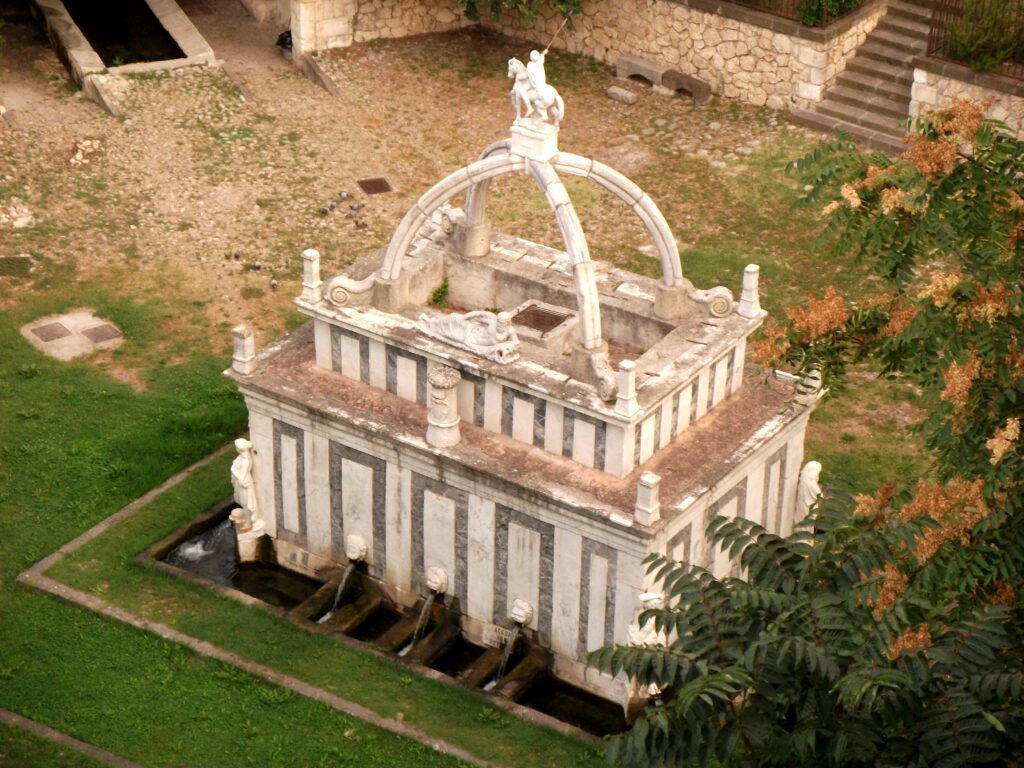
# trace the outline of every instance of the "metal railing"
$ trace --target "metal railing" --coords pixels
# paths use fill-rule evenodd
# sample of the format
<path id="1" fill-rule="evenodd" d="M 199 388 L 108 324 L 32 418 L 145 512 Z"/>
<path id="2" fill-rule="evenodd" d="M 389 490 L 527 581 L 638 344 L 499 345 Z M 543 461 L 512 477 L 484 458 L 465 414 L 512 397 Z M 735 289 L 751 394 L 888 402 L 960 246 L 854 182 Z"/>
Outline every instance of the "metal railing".
<path id="1" fill-rule="evenodd" d="M 848 6 L 838 13 L 833 14 L 829 9 L 825 0 L 731 0 L 737 4 L 796 21 L 807 26 L 818 27 L 824 27 L 864 4 L 868 0 L 848 0 L 840 5 Z"/>
<path id="2" fill-rule="evenodd" d="M 932 10 L 927 53 L 931 56 L 963 64 L 976 70 L 1024 80 L 1024 0 L 932 0 Z"/>

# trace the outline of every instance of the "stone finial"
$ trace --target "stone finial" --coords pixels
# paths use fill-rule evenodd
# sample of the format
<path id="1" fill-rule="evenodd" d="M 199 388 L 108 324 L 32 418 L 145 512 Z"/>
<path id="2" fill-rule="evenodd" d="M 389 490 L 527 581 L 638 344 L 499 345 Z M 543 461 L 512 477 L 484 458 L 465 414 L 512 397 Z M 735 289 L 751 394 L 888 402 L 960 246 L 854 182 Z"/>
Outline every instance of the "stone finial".
<path id="1" fill-rule="evenodd" d="M 660 520 L 660 503 L 659 492 L 661 480 L 660 476 L 651 472 L 643 472 L 640 477 L 637 488 L 637 495 L 634 516 L 635 521 L 642 525 L 648 526 Z"/>
<path id="2" fill-rule="evenodd" d="M 461 440 L 460 423 L 457 402 L 457 386 L 461 379 L 460 373 L 455 369 L 448 367 L 438 367 L 428 374 L 429 389 L 428 426 L 426 434 L 427 443 L 436 447 L 450 447 L 458 444 Z"/>
<path id="3" fill-rule="evenodd" d="M 640 410 L 637 398 L 636 381 L 636 362 L 632 360 L 623 360 L 619 363 L 617 376 L 618 380 L 618 390 L 615 408 L 616 413 L 628 417 L 632 417 Z"/>
<path id="4" fill-rule="evenodd" d="M 255 368 L 255 340 L 253 332 L 250 326 L 243 324 L 232 328 L 233 344 L 233 352 L 232 369 L 237 373 L 248 376 Z"/>
<path id="5" fill-rule="evenodd" d="M 364 561 L 368 551 L 368 546 L 364 538 L 357 534 L 347 534 L 344 540 L 344 549 L 346 557 L 350 562 L 359 562 Z"/>
<path id="6" fill-rule="evenodd" d="M 513 602 L 509 616 L 513 622 L 525 626 L 533 620 L 534 610 L 530 603 L 520 598 L 515 598 Z"/>
<path id="7" fill-rule="evenodd" d="M 440 595 L 446 594 L 449 583 L 449 578 L 445 568 L 438 566 L 429 566 L 426 570 L 426 585 L 429 590 Z"/>
<path id="8" fill-rule="evenodd" d="M 807 405 L 811 405 L 817 400 L 822 390 L 823 382 L 821 371 L 817 368 L 813 368 L 807 372 L 803 378 L 798 382 L 796 400 L 800 404 Z"/>
<path id="9" fill-rule="evenodd" d="M 301 255 L 303 262 L 303 278 L 301 299 L 313 303 L 319 302 L 322 297 L 322 283 L 320 277 L 320 253 L 315 249 L 305 249 Z"/>
<path id="10" fill-rule="evenodd" d="M 738 308 L 738 312 L 742 317 L 752 318 L 757 316 L 761 311 L 759 300 L 759 266 L 755 264 L 748 264 L 744 271 L 741 297 Z"/>

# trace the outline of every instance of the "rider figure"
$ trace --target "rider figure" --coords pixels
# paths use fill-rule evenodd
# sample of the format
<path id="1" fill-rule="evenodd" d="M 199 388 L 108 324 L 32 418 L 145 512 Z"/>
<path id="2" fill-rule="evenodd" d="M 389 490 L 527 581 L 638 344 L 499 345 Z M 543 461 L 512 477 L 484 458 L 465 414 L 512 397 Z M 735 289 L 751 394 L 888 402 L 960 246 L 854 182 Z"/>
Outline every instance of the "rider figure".
<path id="1" fill-rule="evenodd" d="M 526 64 L 527 76 L 530 84 L 536 94 L 543 94 L 546 84 L 546 76 L 544 68 L 545 57 L 544 53 L 534 50 L 529 54 L 530 61 Z"/>

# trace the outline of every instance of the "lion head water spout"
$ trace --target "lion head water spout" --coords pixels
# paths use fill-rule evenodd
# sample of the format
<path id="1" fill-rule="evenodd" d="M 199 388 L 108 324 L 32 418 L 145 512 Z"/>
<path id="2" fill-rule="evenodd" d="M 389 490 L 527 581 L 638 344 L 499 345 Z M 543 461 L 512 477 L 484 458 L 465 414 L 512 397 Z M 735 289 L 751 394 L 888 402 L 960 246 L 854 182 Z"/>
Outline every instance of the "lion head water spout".
<path id="1" fill-rule="evenodd" d="M 446 593 L 448 586 L 448 576 L 446 571 L 438 566 L 430 566 L 426 572 L 426 585 L 429 591 L 420 612 L 415 630 L 409 643 L 399 651 L 398 656 L 405 656 L 416 644 L 421 638 L 428 622 L 436 597 Z"/>

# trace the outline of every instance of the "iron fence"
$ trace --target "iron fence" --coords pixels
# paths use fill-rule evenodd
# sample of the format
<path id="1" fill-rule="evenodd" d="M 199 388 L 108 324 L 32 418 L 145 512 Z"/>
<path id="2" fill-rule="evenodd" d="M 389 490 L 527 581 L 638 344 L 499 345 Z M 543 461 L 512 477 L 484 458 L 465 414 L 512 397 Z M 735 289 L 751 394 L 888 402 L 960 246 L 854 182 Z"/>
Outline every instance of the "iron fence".
<path id="1" fill-rule="evenodd" d="M 932 14 L 929 33 L 928 55 L 966 65 L 977 71 L 988 72 L 1024 80 L 1024 0 L 932 0 Z"/>
<path id="2" fill-rule="evenodd" d="M 864 4 L 868 0 L 732 0 L 738 4 L 771 14 L 794 20 L 807 26 L 824 27 Z"/>

